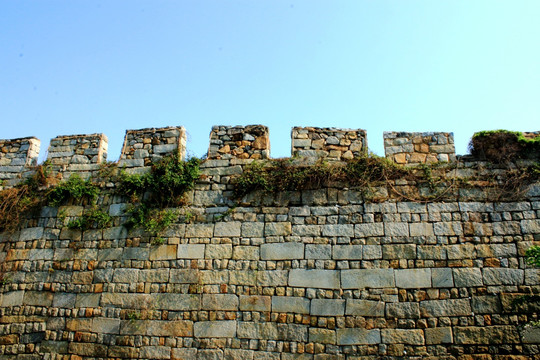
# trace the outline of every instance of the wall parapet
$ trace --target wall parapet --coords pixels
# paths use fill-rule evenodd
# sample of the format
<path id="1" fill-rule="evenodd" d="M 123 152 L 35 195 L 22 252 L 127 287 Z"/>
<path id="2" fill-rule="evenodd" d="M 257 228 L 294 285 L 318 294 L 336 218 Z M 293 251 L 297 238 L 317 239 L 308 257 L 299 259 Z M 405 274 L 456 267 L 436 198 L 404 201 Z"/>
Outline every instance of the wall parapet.
<path id="1" fill-rule="evenodd" d="M 399 164 L 417 164 L 441 162 L 452 162 L 456 160 L 454 141 L 453 133 L 443 132 L 384 132 L 384 144 L 386 157 Z"/>
<path id="2" fill-rule="evenodd" d="M 366 130 L 357 129 L 321 128 L 311 127 L 294 127 L 292 130 L 292 157 L 304 157 L 316 159 L 321 158 L 337 161 L 342 160 L 349 160 L 366 155 L 368 151 Z"/>
<path id="3" fill-rule="evenodd" d="M 24 138 L 14 139 L 9 140 L 5 139 L 0 141 L 0 179 L 6 183 L 3 186 L 13 186 L 18 182 L 27 168 L 37 165 L 37 161 L 40 148 L 40 140 L 34 137 L 28 137 Z"/>

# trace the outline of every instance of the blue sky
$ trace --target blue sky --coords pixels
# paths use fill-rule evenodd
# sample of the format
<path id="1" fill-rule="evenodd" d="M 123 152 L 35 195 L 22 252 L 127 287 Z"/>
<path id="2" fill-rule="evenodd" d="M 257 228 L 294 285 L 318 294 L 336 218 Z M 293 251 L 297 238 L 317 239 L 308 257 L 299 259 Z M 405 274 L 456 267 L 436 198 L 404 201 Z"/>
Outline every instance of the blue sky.
<path id="1" fill-rule="evenodd" d="M 540 1 L 463 1 L 308 0 L 296 1 L 266 0 L 90 1 L 0 1 L 0 139 L 35 136 L 42 140 L 42 159 L 52 136 L 103 132 L 109 137 L 109 160 L 117 160 L 126 129 L 183 125 L 189 133 L 188 150 L 194 157 L 206 154 L 211 125 L 269 125 L 273 157 L 290 156 L 290 131 L 293 126 L 311 126 L 367 129 L 370 150 L 382 156 L 382 131 L 454 131 L 457 153 L 464 154 L 469 140 L 475 131 L 500 128 L 525 131 L 540 130 Z"/>

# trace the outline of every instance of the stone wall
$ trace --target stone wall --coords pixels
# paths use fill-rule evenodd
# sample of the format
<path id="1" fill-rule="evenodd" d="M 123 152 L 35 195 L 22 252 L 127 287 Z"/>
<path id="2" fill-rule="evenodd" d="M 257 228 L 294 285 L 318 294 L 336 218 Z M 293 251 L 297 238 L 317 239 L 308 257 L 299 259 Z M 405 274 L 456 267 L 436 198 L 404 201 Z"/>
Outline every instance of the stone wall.
<path id="1" fill-rule="evenodd" d="M 268 159 L 270 156 L 270 151 L 269 132 L 267 127 L 262 125 L 249 125 L 247 126 L 213 126 L 210 136 L 210 144 L 208 154 L 208 159 L 229 159 L 233 158 L 246 159 Z"/>
<path id="2" fill-rule="evenodd" d="M 37 165 L 37 160 L 40 148 L 40 140 L 34 137 L 8 140 L 0 140 L 0 181 L 6 182 L 4 184 L 0 184 L 0 189 L 4 186 L 14 186 L 18 180 L 22 175 L 25 170 L 25 168 Z"/>
<path id="3" fill-rule="evenodd" d="M 408 132 L 384 132 L 384 144 L 386 157 L 399 164 L 416 164 L 442 162 L 456 161 L 453 133 L 439 132 L 410 133 Z"/>
<path id="4" fill-rule="evenodd" d="M 84 177 L 89 177 L 91 173 L 99 168 L 99 165 L 107 159 L 108 139 L 104 134 L 92 134 L 90 135 L 77 135 L 59 136 L 51 140 L 48 150 L 47 159 L 51 166 L 53 173 L 60 174 L 67 179 L 71 174 L 76 173 Z"/>
<path id="5" fill-rule="evenodd" d="M 365 156 L 368 152 L 366 130 L 354 129 L 322 128 L 310 127 L 294 127 L 292 130 L 292 157 L 324 158 L 328 160 L 349 160 L 361 156 Z"/>
<path id="6" fill-rule="evenodd" d="M 18 232 L 0 234 L 0 357 L 4 359 L 293 359 L 478 359 L 540 359 L 540 331 L 525 327 L 526 322 L 538 319 L 538 307 L 514 301 L 524 294 L 540 294 L 540 271 L 525 264 L 524 253 L 531 245 L 540 244 L 540 184 L 533 185 L 518 201 L 494 202 L 480 192 L 462 193 L 454 200 L 419 202 L 396 200 L 386 191 L 373 203 L 361 189 L 339 187 L 271 194 L 252 194 L 238 202 L 231 199 L 231 179 L 253 160 L 232 158 L 209 159 L 202 163 L 203 176 L 188 196 L 188 205 L 177 210 L 182 216 L 161 235 L 162 242 L 141 230 L 124 228 L 128 200 L 105 193 L 97 202 L 115 219 L 110 227 L 83 231 L 68 228 L 66 224 L 92 206 L 72 205 L 55 208 L 45 207 Z M 502 169 L 477 169 L 477 162 L 459 163 L 453 173 L 474 178 L 491 177 Z M 405 186 L 408 180 L 400 179 L 391 186 Z"/>

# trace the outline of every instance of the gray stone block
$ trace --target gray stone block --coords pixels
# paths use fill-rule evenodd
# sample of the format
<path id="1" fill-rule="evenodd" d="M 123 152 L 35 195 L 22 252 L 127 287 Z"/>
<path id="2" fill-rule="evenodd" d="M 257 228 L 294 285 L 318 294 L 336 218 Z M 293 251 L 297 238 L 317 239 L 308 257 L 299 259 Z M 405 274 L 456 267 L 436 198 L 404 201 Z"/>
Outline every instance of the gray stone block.
<path id="1" fill-rule="evenodd" d="M 328 225 L 321 225 L 322 231 L 322 236 L 333 237 L 354 237 L 354 225 L 350 224 L 332 224 Z"/>
<path id="2" fill-rule="evenodd" d="M 332 248 L 333 253 L 332 258 L 335 260 L 362 260 L 363 245 L 333 245 Z"/>
<path id="3" fill-rule="evenodd" d="M 264 223 L 254 222 L 244 222 L 241 226 L 241 233 L 242 237 L 255 237 L 259 238 L 264 236 Z"/>
<path id="4" fill-rule="evenodd" d="M 396 287 L 401 288 L 409 289 L 410 288 L 431 288 L 431 269 L 396 269 L 395 272 Z"/>
<path id="5" fill-rule="evenodd" d="M 429 345 L 445 344 L 449 344 L 453 343 L 453 339 L 452 330 L 450 327 L 438 327 L 434 328 L 425 328 L 425 336 L 426 344 Z"/>
<path id="6" fill-rule="evenodd" d="M 305 314 L 309 314 L 310 310 L 310 303 L 309 299 L 301 297 L 277 296 L 272 296 L 272 312 L 291 313 Z"/>
<path id="7" fill-rule="evenodd" d="M 447 299 L 445 300 L 429 300 L 420 302 L 420 312 L 423 317 L 440 317 L 463 316 L 471 316 L 472 312 L 469 299 Z"/>
<path id="8" fill-rule="evenodd" d="M 318 225 L 293 225 L 292 228 L 292 235 L 301 236 L 320 236 L 321 232 L 321 227 Z"/>
<path id="9" fill-rule="evenodd" d="M 288 270 L 272 270 L 268 271 L 257 271 L 257 282 L 259 286 L 269 286 L 273 287 L 280 286 L 287 286 L 288 282 Z"/>
<path id="10" fill-rule="evenodd" d="M 241 235 L 241 222 L 218 222 L 215 224 L 214 231 L 214 237 L 240 237 Z"/>
<path id="11" fill-rule="evenodd" d="M 289 286 L 310 288 L 333 289 L 340 289 L 340 275 L 338 270 L 316 270 L 294 269 L 289 271 Z"/>
<path id="12" fill-rule="evenodd" d="M 316 316 L 343 316 L 345 311 L 345 300 L 337 299 L 311 299 L 311 309 L 310 314 Z"/>
<path id="13" fill-rule="evenodd" d="M 416 259 L 416 244 L 390 244 L 388 245 L 383 245 L 382 248 L 383 255 L 383 259 Z"/>
<path id="14" fill-rule="evenodd" d="M 520 269 L 500 268 L 483 268 L 483 276 L 484 284 L 489 285 L 522 285 L 524 281 L 524 270 Z"/>
<path id="15" fill-rule="evenodd" d="M 231 294 L 203 294 L 202 301 L 202 308 L 206 310 L 218 310 L 233 311 L 237 311 L 239 307 L 239 300 L 237 295 Z"/>
<path id="16" fill-rule="evenodd" d="M 208 259 L 228 259 L 232 258 L 232 245 L 230 244 L 206 244 L 205 247 L 205 258 Z"/>
<path id="17" fill-rule="evenodd" d="M 404 319 L 402 318 L 412 319 L 416 319 L 420 318 L 420 312 L 418 303 L 408 302 L 400 302 L 396 303 L 386 303 L 386 313 L 387 317 Z"/>
<path id="18" fill-rule="evenodd" d="M 177 248 L 177 255 L 178 259 L 203 259 L 205 251 L 205 244 L 179 244 Z"/>
<path id="19" fill-rule="evenodd" d="M 336 332 L 337 331 L 333 330 L 318 328 L 310 328 L 309 331 L 309 341 L 311 342 L 323 344 L 336 344 Z"/>
<path id="20" fill-rule="evenodd" d="M 292 226 L 290 222 L 269 222 L 265 224 L 264 232 L 265 236 L 286 236 L 291 234 L 292 230 Z"/>
<path id="21" fill-rule="evenodd" d="M 435 288 L 449 288 L 454 287 L 453 273 L 451 268 L 431 268 L 432 282 L 432 286 Z"/>
<path id="22" fill-rule="evenodd" d="M 193 326 L 194 336 L 197 338 L 232 338 L 236 336 L 236 321 L 200 321 L 194 323 Z"/>
<path id="23" fill-rule="evenodd" d="M 408 223 L 400 222 L 385 222 L 384 225 L 385 236 L 409 236 L 409 228 Z"/>
<path id="24" fill-rule="evenodd" d="M 410 236 L 432 236 L 434 235 L 433 224 L 429 223 L 410 223 L 409 226 Z"/>
<path id="25" fill-rule="evenodd" d="M 239 306 L 240 311 L 249 311 L 270 312 L 271 310 L 272 297 L 268 296 L 252 295 L 248 296 L 244 295 L 240 295 L 239 300 L 240 303 Z"/>
<path id="26" fill-rule="evenodd" d="M 454 282 L 456 287 L 472 287 L 483 286 L 482 274 L 481 269 L 477 268 L 454 268 L 453 271 Z"/>
<path id="27" fill-rule="evenodd" d="M 381 343 L 381 336 L 380 329 L 368 330 L 361 328 L 347 328 L 343 329 L 336 329 L 337 341 L 337 345 L 375 345 Z"/>
<path id="28" fill-rule="evenodd" d="M 370 317 L 380 317 L 384 316 L 385 304 L 383 301 L 379 301 L 356 299 L 346 299 L 346 310 L 345 315 L 354 315 Z"/>
<path id="29" fill-rule="evenodd" d="M 354 270 L 341 270 L 342 288 L 347 289 L 381 288 L 395 287 L 394 274 L 394 269 L 356 269 Z"/>
<path id="30" fill-rule="evenodd" d="M 276 243 L 262 244 L 260 248 L 260 254 L 262 260 L 275 260 L 298 259 L 304 259 L 304 244 L 300 243 L 286 242 L 288 243 Z"/>
<path id="31" fill-rule="evenodd" d="M 381 331 L 382 343 L 389 344 L 397 344 L 420 345 L 424 345 L 425 342 L 423 330 L 417 329 L 382 329 Z"/>
<path id="32" fill-rule="evenodd" d="M 332 257 L 332 247 L 335 250 L 336 245 L 332 246 L 331 245 L 315 244 L 306 244 L 305 247 L 305 258 L 308 259 L 331 259 Z"/>
<path id="33" fill-rule="evenodd" d="M 358 238 L 371 237 L 380 236 L 384 236 L 384 227 L 383 223 L 365 223 L 361 224 L 356 224 L 355 227 L 355 236 Z"/>
<path id="34" fill-rule="evenodd" d="M 473 296 L 471 300 L 472 311 L 476 314 L 495 314 L 500 313 L 501 309 L 501 303 L 498 295 L 486 295 L 484 296 Z"/>

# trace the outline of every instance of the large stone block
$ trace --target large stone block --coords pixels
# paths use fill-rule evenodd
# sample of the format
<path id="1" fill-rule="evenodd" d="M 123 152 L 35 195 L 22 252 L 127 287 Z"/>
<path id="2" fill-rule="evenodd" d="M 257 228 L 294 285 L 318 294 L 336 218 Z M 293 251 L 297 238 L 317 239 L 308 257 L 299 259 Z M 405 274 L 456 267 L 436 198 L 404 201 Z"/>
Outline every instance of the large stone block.
<path id="1" fill-rule="evenodd" d="M 248 296 L 244 295 L 240 295 L 239 300 L 240 304 L 239 307 L 240 311 L 249 311 L 270 312 L 271 310 L 272 297 L 268 296 L 252 295 Z"/>
<path id="2" fill-rule="evenodd" d="M 354 270 L 341 270 L 342 288 L 347 289 L 382 288 L 395 287 L 394 274 L 394 269 L 356 269 Z"/>
<path id="3" fill-rule="evenodd" d="M 332 224 L 328 225 L 321 225 L 322 231 L 322 236 L 333 237 L 354 237 L 354 225 L 350 224 Z"/>
<path id="4" fill-rule="evenodd" d="M 423 317 L 440 317 L 463 316 L 471 316 L 472 312 L 469 299 L 447 299 L 445 300 L 429 300 L 420 302 L 420 312 Z"/>
<path id="5" fill-rule="evenodd" d="M 292 226 L 290 222 L 270 222 L 265 224 L 264 232 L 265 236 L 286 236 L 291 234 L 292 230 Z"/>
<path id="6" fill-rule="evenodd" d="M 272 311 L 275 312 L 289 313 L 308 314 L 310 313 L 310 303 L 309 299 L 301 297 L 277 296 L 272 296 Z"/>
<path id="7" fill-rule="evenodd" d="M 203 294 L 202 303 L 202 308 L 206 310 L 218 310 L 237 311 L 239 306 L 238 296 L 233 294 Z"/>
<path id="8" fill-rule="evenodd" d="M 333 330 L 318 328 L 310 328 L 309 331 L 309 341 L 311 342 L 325 344 L 336 344 L 336 332 L 337 331 Z"/>
<path id="9" fill-rule="evenodd" d="M 509 326 L 481 326 L 457 327 L 453 328 L 455 341 L 456 344 L 470 345 L 479 344 L 489 344 L 493 345 L 502 344 L 515 344 L 520 342 L 520 338 L 515 326 Z"/>
<path id="10" fill-rule="evenodd" d="M 193 326 L 194 336 L 198 338 L 232 338 L 236 336 L 236 321 L 198 321 L 200 322 L 195 322 Z"/>
<path id="11" fill-rule="evenodd" d="M 364 223 L 360 224 L 356 224 L 355 227 L 355 236 L 358 238 L 384 236 L 384 224 L 382 223 Z"/>
<path id="12" fill-rule="evenodd" d="M 354 315 L 370 317 L 380 317 L 384 316 L 385 307 L 385 303 L 382 301 L 367 300 L 357 299 L 346 299 L 346 310 L 345 315 Z"/>
<path id="13" fill-rule="evenodd" d="M 317 316 L 343 316 L 345 311 L 345 300 L 339 299 L 311 299 L 311 309 L 310 314 Z"/>
<path id="14" fill-rule="evenodd" d="M 332 259 L 332 250 L 335 249 L 336 245 L 332 246 L 331 245 L 317 244 L 305 244 L 305 259 Z"/>
<path id="15" fill-rule="evenodd" d="M 278 243 L 262 244 L 260 248 L 261 260 L 275 260 L 298 259 L 304 259 L 304 244 L 300 243 L 286 242 L 288 243 Z"/>
<path id="16" fill-rule="evenodd" d="M 268 286 L 272 287 L 281 286 L 287 286 L 288 280 L 288 276 L 289 272 L 286 270 L 272 270 L 268 271 L 257 271 L 257 282 L 259 286 Z"/>
<path id="17" fill-rule="evenodd" d="M 483 268 L 483 280 L 486 285 L 522 285 L 524 280 L 524 269 L 497 268 Z"/>
<path id="18" fill-rule="evenodd" d="M 340 275 L 338 270 L 316 270 L 294 269 L 289 272 L 289 286 L 311 288 L 334 289 L 340 289 Z"/>
<path id="19" fill-rule="evenodd" d="M 214 237 L 240 237 L 241 233 L 241 222 L 218 222 L 215 224 L 214 231 Z"/>
<path id="20" fill-rule="evenodd" d="M 208 259 L 228 259 L 232 258 L 232 245 L 230 244 L 206 244 L 205 249 L 205 258 Z"/>
<path id="21" fill-rule="evenodd" d="M 381 331 L 382 343 L 389 344 L 397 344 L 420 345 L 424 345 L 425 342 L 423 330 L 417 329 L 382 329 Z"/>
<path id="22" fill-rule="evenodd" d="M 337 341 L 337 345 L 373 345 L 381 343 L 381 337 L 380 330 L 378 329 L 369 330 L 361 328 L 346 328 L 342 329 L 336 329 Z"/>
<path id="23" fill-rule="evenodd" d="M 363 251 L 363 245 L 335 245 L 331 247 L 333 252 L 332 257 L 335 260 L 361 260 Z"/>
<path id="24" fill-rule="evenodd" d="M 454 287 L 453 273 L 451 268 L 431 268 L 432 282 L 432 286 L 435 288 L 449 288 Z"/>
<path id="25" fill-rule="evenodd" d="M 427 288 L 431 287 L 431 269 L 396 269 L 395 272 L 396 286 L 399 288 L 406 288 L 404 289 L 413 288 Z"/>
<path id="26" fill-rule="evenodd" d="M 482 274 L 481 269 L 477 268 L 457 268 L 453 270 L 453 275 L 456 288 L 457 287 L 472 287 L 483 286 Z"/>
<path id="27" fill-rule="evenodd" d="M 435 328 L 429 328 L 425 329 L 425 336 L 426 344 L 429 345 L 445 344 L 449 344 L 453 343 L 453 339 L 452 328 L 448 327 L 439 327 Z"/>
<path id="28" fill-rule="evenodd" d="M 203 259 L 205 251 L 205 244 L 179 244 L 177 247 L 177 259 Z"/>
<path id="29" fill-rule="evenodd" d="M 420 318 L 420 312 L 418 303 L 410 302 L 400 302 L 396 303 L 390 303 L 386 304 L 386 313 L 387 317 L 396 318 L 402 318 L 415 319 Z"/>

